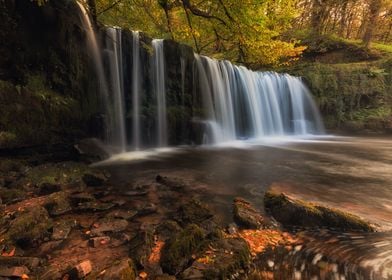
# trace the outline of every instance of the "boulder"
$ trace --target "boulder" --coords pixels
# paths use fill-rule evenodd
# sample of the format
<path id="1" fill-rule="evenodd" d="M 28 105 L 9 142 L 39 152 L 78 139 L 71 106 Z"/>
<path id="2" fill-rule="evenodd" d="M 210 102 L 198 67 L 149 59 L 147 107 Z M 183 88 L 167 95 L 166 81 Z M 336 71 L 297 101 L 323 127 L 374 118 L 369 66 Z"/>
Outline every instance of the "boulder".
<path id="1" fill-rule="evenodd" d="M 66 214 L 72 211 L 72 207 L 70 203 L 69 196 L 70 195 L 66 192 L 62 191 L 63 192 L 57 192 L 52 194 L 47 197 L 44 203 L 44 206 L 47 210 L 51 216 L 58 216 Z"/>
<path id="2" fill-rule="evenodd" d="M 154 237 L 155 229 L 149 226 L 142 225 L 138 231 L 129 242 L 130 254 L 138 266 L 144 266 L 147 264 L 153 248 L 155 244 L 154 243 Z"/>
<path id="3" fill-rule="evenodd" d="M 188 224 L 195 224 L 200 225 L 213 218 L 213 215 L 208 207 L 204 204 L 198 200 L 194 199 L 193 199 L 188 202 L 180 206 L 177 212 L 176 219 L 181 226 L 185 226 Z"/>
<path id="4" fill-rule="evenodd" d="M 338 210 L 329 208 L 315 204 L 293 199 L 282 193 L 280 194 L 269 191 L 265 193 L 264 204 L 266 208 L 276 220 L 286 226 L 315 227 L 324 227 L 337 229 L 341 230 L 373 232 L 374 228 L 371 225 L 355 215 Z"/>
<path id="5" fill-rule="evenodd" d="M 1 203 L 6 204 L 10 204 L 18 202 L 23 200 L 27 197 L 27 193 L 23 190 L 18 188 L 8 188 L 0 187 L 0 197 Z"/>
<path id="6" fill-rule="evenodd" d="M 108 177 L 102 172 L 87 172 L 83 175 L 82 179 L 84 183 L 88 186 L 95 187 L 104 185 L 108 180 Z"/>
<path id="7" fill-rule="evenodd" d="M 34 206 L 30 208 L 18 213 L 15 218 L 15 219 L 10 222 L 10 226 L 7 232 L 7 237 L 11 240 L 17 243 L 22 246 L 28 246 L 41 241 L 46 237 L 49 236 L 49 231 L 52 227 L 52 221 L 49 217 L 48 213 L 43 207 L 39 206 Z"/>
<path id="8" fill-rule="evenodd" d="M 87 138 L 79 141 L 75 146 L 80 155 L 81 159 L 91 163 L 93 162 L 100 161 L 104 160 L 110 157 L 110 153 L 109 152 L 105 146 L 99 139 L 93 138 Z"/>
<path id="9" fill-rule="evenodd" d="M 185 269 L 192 259 L 192 256 L 200 252 L 206 244 L 205 242 L 205 234 L 203 230 L 198 226 L 194 224 L 190 224 L 183 230 L 170 238 L 165 244 L 163 248 L 160 263 L 164 272 L 175 275 L 179 273 Z"/>
<path id="10" fill-rule="evenodd" d="M 261 215 L 249 202 L 242 198 L 235 198 L 234 201 L 233 209 L 234 219 L 236 223 L 240 226 L 244 228 L 251 229 L 256 229 L 260 228 L 263 224 L 263 218 Z"/>
<path id="11" fill-rule="evenodd" d="M 182 278 L 185 279 L 241 279 L 244 277 L 240 277 L 240 272 L 244 274 L 251 262 L 251 253 L 247 242 L 241 238 L 222 238 L 211 243 L 207 250 L 206 250 L 193 262 L 192 266 L 182 273 Z"/>

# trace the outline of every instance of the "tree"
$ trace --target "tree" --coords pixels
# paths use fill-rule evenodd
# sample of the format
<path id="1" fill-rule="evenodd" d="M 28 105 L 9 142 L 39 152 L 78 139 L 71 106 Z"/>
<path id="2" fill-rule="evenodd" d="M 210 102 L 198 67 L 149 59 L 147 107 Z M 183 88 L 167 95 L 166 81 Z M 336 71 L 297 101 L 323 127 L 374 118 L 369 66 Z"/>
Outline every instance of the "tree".
<path id="1" fill-rule="evenodd" d="M 297 14 L 295 7 L 297 0 L 245 0 L 241 1 L 233 0 L 200 1 L 190 0 L 123 0 L 119 3 L 113 0 L 97 0 L 98 19 L 106 24 L 142 30 L 154 37 L 172 38 L 176 40 L 193 46 L 196 52 L 222 59 L 227 59 L 251 66 L 264 65 L 275 65 L 285 63 L 297 57 L 304 48 L 296 46 L 296 41 L 284 41 L 280 35 L 291 27 L 292 21 Z"/>
<path id="2" fill-rule="evenodd" d="M 367 23 L 366 30 L 364 35 L 363 40 L 364 43 L 366 48 L 369 48 L 373 35 L 375 27 L 382 5 L 382 0 L 371 0 L 369 7 L 369 15 Z"/>

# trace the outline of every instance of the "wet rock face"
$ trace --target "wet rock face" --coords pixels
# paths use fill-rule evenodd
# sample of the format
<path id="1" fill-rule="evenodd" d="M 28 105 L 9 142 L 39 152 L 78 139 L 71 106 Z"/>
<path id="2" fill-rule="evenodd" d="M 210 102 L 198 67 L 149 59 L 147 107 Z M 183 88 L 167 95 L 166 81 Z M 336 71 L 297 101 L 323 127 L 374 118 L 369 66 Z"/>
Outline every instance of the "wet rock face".
<path id="1" fill-rule="evenodd" d="M 285 226 L 316 227 L 324 227 L 333 228 L 341 230 L 361 231 L 370 232 L 374 231 L 374 229 L 371 225 L 354 215 L 340 211 L 341 210 L 332 209 L 322 206 L 304 202 L 299 200 L 294 200 L 283 194 L 279 194 L 271 192 L 266 192 L 264 199 L 264 203 L 267 210 L 271 213 L 274 218 Z"/>
<path id="2" fill-rule="evenodd" d="M 256 229 L 260 228 L 263 224 L 264 220 L 260 213 L 247 201 L 242 198 L 235 198 L 234 201 L 234 210 L 233 208 L 234 219 L 238 225 L 244 228 L 255 229 Z"/>

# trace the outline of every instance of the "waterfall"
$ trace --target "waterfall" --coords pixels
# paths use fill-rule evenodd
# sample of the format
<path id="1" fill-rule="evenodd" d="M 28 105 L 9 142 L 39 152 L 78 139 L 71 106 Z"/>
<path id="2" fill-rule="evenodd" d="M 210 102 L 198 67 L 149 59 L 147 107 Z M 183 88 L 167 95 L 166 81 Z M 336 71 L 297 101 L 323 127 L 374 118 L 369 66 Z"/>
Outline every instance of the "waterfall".
<path id="1" fill-rule="evenodd" d="M 195 55 L 196 75 L 203 98 L 203 106 L 206 112 L 206 122 L 207 129 L 210 133 L 209 142 L 218 143 L 247 138 L 254 138 L 259 139 L 267 136 L 300 135 L 319 134 L 324 133 L 323 125 L 317 108 L 308 90 L 300 79 L 286 74 L 280 74 L 272 72 L 254 72 L 242 66 L 236 66 L 227 61 L 219 61 L 206 57 Z"/>
<path id="2" fill-rule="evenodd" d="M 158 147 L 164 147 L 168 145 L 167 138 L 167 118 L 166 105 L 165 70 L 164 52 L 163 39 L 155 39 L 152 41 L 153 51 L 154 49 L 153 58 L 153 79 L 154 89 L 157 101 L 157 143 Z"/>
<path id="3" fill-rule="evenodd" d="M 110 120 L 111 133 L 111 144 L 119 147 L 125 153 L 127 144 L 126 141 L 125 118 L 124 88 L 123 77 L 123 69 L 121 29 L 110 27 L 106 29 L 106 51 L 108 55 L 110 83 L 111 100 L 113 112 L 108 111 L 111 121 Z"/>
<path id="4" fill-rule="evenodd" d="M 107 142 L 122 152 L 127 151 L 127 138 L 132 143 L 132 150 L 139 150 L 145 147 L 163 147 L 193 141 L 209 144 L 225 143 L 236 140 L 257 139 L 272 136 L 282 136 L 324 134 L 324 128 L 319 112 L 308 90 L 300 78 L 273 72 L 256 72 L 229 62 L 217 60 L 195 54 L 192 67 L 187 67 L 187 63 L 192 63 L 192 57 L 178 55 L 171 48 L 165 55 L 164 39 L 152 39 L 152 55 L 145 40 L 141 45 L 139 32 L 132 31 L 132 42 L 125 38 L 120 28 L 110 27 L 106 29 L 105 65 L 102 59 L 102 50 L 99 46 L 91 21 L 83 5 L 77 2 L 81 12 L 81 19 L 87 35 L 87 42 L 95 64 L 100 89 L 106 109 L 109 130 Z M 193 84 L 193 97 L 189 98 L 186 89 L 190 88 L 188 82 Z M 142 58 L 151 57 L 151 64 L 143 64 Z M 168 122 L 168 104 L 170 104 L 170 119 L 173 123 Z M 194 115 L 186 114 L 184 110 L 188 110 Z M 192 116 L 196 123 L 191 124 Z M 126 127 L 133 127 L 128 132 Z M 169 143 L 169 130 L 170 138 L 173 143 Z M 127 124 L 129 118 L 132 123 Z M 166 61 L 166 56 L 171 58 Z M 127 137 L 127 132 L 132 134 Z"/>
<path id="5" fill-rule="evenodd" d="M 139 150 L 141 146 L 140 115 L 140 97 L 141 85 L 140 87 L 141 80 L 140 73 L 141 75 L 140 62 L 140 36 L 138 31 L 133 31 L 132 34 L 132 123 L 133 123 L 132 127 L 132 131 L 133 147 L 135 150 Z"/>

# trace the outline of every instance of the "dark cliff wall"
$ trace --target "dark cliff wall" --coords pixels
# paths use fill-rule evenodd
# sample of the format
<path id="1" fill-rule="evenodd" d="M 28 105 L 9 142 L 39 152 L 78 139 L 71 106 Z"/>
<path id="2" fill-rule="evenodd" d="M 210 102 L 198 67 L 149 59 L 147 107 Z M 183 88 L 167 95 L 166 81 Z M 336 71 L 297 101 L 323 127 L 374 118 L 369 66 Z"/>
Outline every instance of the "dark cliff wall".
<path id="1" fill-rule="evenodd" d="M 0 121 L 0 147 L 42 145 L 67 141 L 72 141 L 87 134 L 97 135 L 100 131 L 93 131 L 94 126 L 89 125 L 100 110 L 96 94 L 97 90 L 96 78 L 85 43 L 85 33 L 81 26 L 78 9 L 73 1 L 52 1 L 48 4 L 40 7 L 34 2 L 27 0 L 0 1 L 0 15 L 1 19 L 0 36 L 0 108 L 2 114 Z"/>
<path id="2" fill-rule="evenodd" d="M 79 9 L 74 1 L 65 0 L 51 1 L 42 6 L 28 0 L 0 1 L 0 16 L 4 19 L 0 31 L 0 109 L 3 113 L 0 119 L 0 148 L 8 148 L 76 141 L 81 138 L 92 136 L 104 138 L 108 128 L 104 129 L 108 119 L 105 115 L 105 105 L 100 93 L 96 71 L 91 52 L 87 46 L 87 36 L 82 24 Z M 193 96 L 193 51 L 190 47 L 168 40 L 164 44 L 165 54 L 169 145 L 191 143 L 192 139 L 201 138 L 195 136 L 192 120 L 195 111 L 200 111 L 199 100 Z M 151 80 L 152 72 L 151 60 L 152 56 L 151 38 L 142 33 L 140 37 L 141 85 L 142 106 L 141 113 L 142 140 L 145 146 L 153 145 L 156 137 L 156 103 Z M 128 143 L 132 141 L 132 32 L 123 29 L 122 34 L 125 103 Z M 101 26 L 95 26 L 101 47 L 105 48 L 106 37 L 105 28 Z M 103 54 L 103 60 L 107 70 L 107 60 Z"/>

